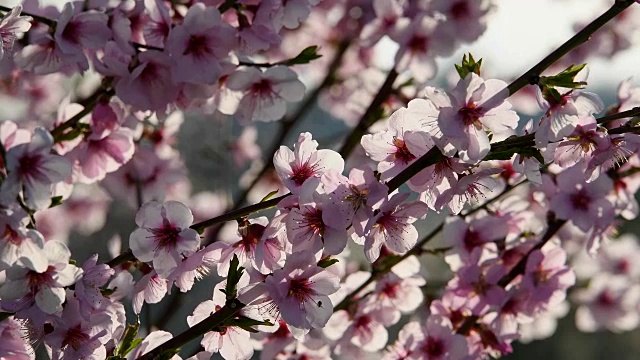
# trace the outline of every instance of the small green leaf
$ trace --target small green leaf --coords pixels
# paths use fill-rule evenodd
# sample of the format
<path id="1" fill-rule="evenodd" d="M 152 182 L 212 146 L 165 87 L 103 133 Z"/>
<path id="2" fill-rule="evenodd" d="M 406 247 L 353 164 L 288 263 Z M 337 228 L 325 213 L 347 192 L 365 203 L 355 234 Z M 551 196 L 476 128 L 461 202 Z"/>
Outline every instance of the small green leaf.
<path id="1" fill-rule="evenodd" d="M 568 88 L 575 89 L 584 88 L 587 84 L 587 82 L 581 81 L 575 81 L 575 78 L 581 70 L 583 70 L 586 64 L 582 64 L 577 66 L 573 65 L 569 66 L 568 68 L 557 74 L 552 76 L 546 76 L 540 77 L 539 83 L 543 86 L 551 88 L 556 87 Z"/>
<path id="2" fill-rule="evenodd" d="M 51 208 L 61 205 L 64 202 L 62 201 L 63 197 L 61 196 L 56 196 L 51 198 L 51 205 L 48 207 Z"/>
<path id="3" fill-rule="evenodd" d="M 339 259 L 335 258 L 328 257 L 321 259 L 316 265 L 322 268 L 326 268 L 334 264 L 339 262 Z"/>
<path id="4" fill-rule="evenodd" d="M 223 291 L 225 294 L 227 300 L 235 299 L 237 294 L 237 286 L 244 270 L 244 268 L 239 265 L 239 261 L 237 255 L 234 254 L 233 259 L 231 260 L 227 278 L 227 282 Z"/>
<path id="5" fill-rule="evenodd" d="M 480 72 L 482 63 L 482 58 L 476 61 L 471 53 L 469 53 L 467 58 L 467 55 L 463 55 L 463 57 L 461 65 L 455 64 L 456 70 L 461 78 L 461 79 L 465 79 L 469 73 L 474 73 L 480 76 Z"/>
<path id="6" fill-rule="evenodd" d="M 264 202 L 270 199 L 276 194 L 277 194 L 279 190 L 277 189 L 270 192 L 264 197 L 260 200 L 260 203 Z"/>
<path id="7" fill-rule="evenodd" d="M 127 326 L 123 335 L 121 343 L 116 352 L 116 356 L 124 357 L 133 349 L 144 339 L 140 338 L 135 339 L 139 328 L 139 323 L 134 323 L 136 324 L 131 324 Z"/>
<path id="8" fill-rule="evenodd" d="M 299 54 L 295 57 L 285 61 L 280 64 L 289 66 L 302 64 L 306 64 L 312 61 L 321 57 L 322 55 L 318 54 L 319 47 L 315 45 L 306 48 Z"/>

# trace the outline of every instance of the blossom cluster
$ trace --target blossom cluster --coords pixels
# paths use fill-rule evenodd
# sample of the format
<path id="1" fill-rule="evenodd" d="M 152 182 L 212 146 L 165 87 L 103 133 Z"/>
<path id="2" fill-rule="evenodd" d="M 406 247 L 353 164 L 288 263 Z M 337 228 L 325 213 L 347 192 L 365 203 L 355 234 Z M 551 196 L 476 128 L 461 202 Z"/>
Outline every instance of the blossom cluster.
<path id="1" fill-rule="evenodd" d="M 525 86 L 487 77 L 480 61 L 465 57 L 451 86 L 437 87 L 429 81 L 438 73 L 436 60 L 481 37 L 496 6 L 491 0 L 421 1 L 292 0 L 120 1 L 71 1 L 58 8 L 29 1 L 10 9 L 0 5 L 0 74 L 2 93 L 17 103 L 0 125 L 0 358 L 32 359 L 41 346 L 51 359 L 179 358 L 180 333 L 140 325 L 140 313 L 166 298 L 177 299 L 203 277 L 218 279 L 211 296 L 195 307 L 185 322 L 191 339 L 202 335 L 196 358 L 250 359 L 259 350 L 261 359 L 329 359 L 333 356 L 364 358 L 376 353 L 385 359 L 472 359 L 498 357 L 513 352 L 512 343 L 546 337 L 572 301 L 576 307 L 576 326 L 583 331 L 628 331 L 640 326 L 640 268 L 634 263 L 640 252 L 636 237 L 616 234 L 618 222 L 638 217 L 640 131 L 637 126 L 640 91 L 628 80 L 620 84 L 617 103 L 608 108 L 597 94 L 587 91 L 584 65 L 563 66 L 552 74 L 530 73 L 530 98 L 540 114 L 528 121 L 510 96 Z M 215 192 L 191 193 L 192 183 L 176 143 L 187 112 L 214 116 L 241 128 L 239 136 L 223 145 L 233 168 L 246 171 L 242 199 L 257 203 L 243 208 Z M 309 132 L 301 132 L 291 146 L 279 144 L 263 160 L 255 121 L 282 121 L 282 141 L 301 115 L 288 114 L 287 105 L 303 100 L 308 86 L 309 97 L 354 128 L 339 152 L 325 147 Z M 72 256 L 71 232 L 90 236 L 104 227 L 111 203 L 124 203 L 136 210 L 134 229 L 123 243 L 116 237 L 108 243 L 113 258 L 107 262 L 96 254 L 79 264 Z M 625 0 L 610 8 L 625 15 L 609 22 L 590 46 L 570 59 L 609 55 L 626 49 L 639 22 L 632 1 Z M 439 285 L 424 274 L 422 255 L 442 256 L 451 276 Z M 387 73 L 373 64 L 382 38 L 397 44 L 393 69 Z M 420 225 L 439 218 L 444 222 L 427 236 Z M 392 325 L 402 326 L 397 339 L 387 332 Z M 615 47 L 607 48 L 605 36 L 616 37 Z M 213 225 L 236 220 L 233 229 Z M 441 247 L 428 244 L 438 236 Z M 271 213 L 252 215 L 273 206 Z"/>

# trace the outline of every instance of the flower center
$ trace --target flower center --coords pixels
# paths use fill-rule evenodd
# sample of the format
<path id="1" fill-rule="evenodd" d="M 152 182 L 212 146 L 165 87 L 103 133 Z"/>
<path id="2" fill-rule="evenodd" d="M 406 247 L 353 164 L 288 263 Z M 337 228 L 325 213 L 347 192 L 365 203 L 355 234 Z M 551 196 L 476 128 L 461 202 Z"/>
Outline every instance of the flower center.
<path id="1" fill-rule="evenodd" d="M 154 236 L 156 240 L 158 247 L 172 247 L 176 245 L 178 240 L 179 233 L 181 232 L 181 229 L 175 227 L 169 224 L 165 224 L 162 228 L 152 229 L 150 230 Z"/>
<path id="2" fill-rule="evenodd" d="M 78 350 L 81 346 L 89 341 L 89 336 L 82 331 L 79 325 L 75 327 L 68 329 L 64 340 L 62 343 L 62 347 L 67 346 L 71 346 L 74 350 Z"/>
<path id="3" fill-rule="evenodd" d="M 201 58 L 206 55 L 210 54 L 211 52 L 209 45 L 209 41 L 207 37 L 203 35 L 193 35 L 189 38 L 188 43 L 183 55 L 192 55 L 197 58 Z"/>
<path id="4" fill-rule="evenodd" d="M 436 338 L 428 336 L 422 349 L 425 353 L 431 357 L 435 358 L 443 356 L 445 352 L 445 348 L 444 344 L 441 339 Z"/>
<path id="5" fill-rule="evenodd" d="M 573 193 L 570 197 L 571 202 L 575 210 L 576 209 L 585 211 L 588 209 L 590 202 L 591 204 L 591 200 L 590 198 L 584 189 L 582 189 L 577 193 Z"/>
<path id="6" fill-rule="evenodd" d="M 396 149 L 394 154 L 393 154 L 395 158 L 401 160 L 405 165 L 412 161 L 416 158 L 409 150 L 406 145 L 404 141 L 394 136 L 393 141 L 393 145 Z"/>
<path id="7" fill-rule="evenodd" d="M 467 126 L 476 125 L 481 126 L 479 119 L 483 115 L 483 111 L 481 107 L 477 107 L 476 103 L 469 103 L 464 107 L 460 108 L 458 112 L 462 119 L 464 124 Z"/>
<path id="8" fill-rule="evenodd" d="M 293 297 L 297 302 L 301 304 L 309 299 L 313 292 L 307 279 L 292 279 L 289 284 L 288 297 Z"/>
<path id="9" fill-rule="evenodd" d="M 292 171 L 293 173 L 290 179 L 294 181 L 297 186 L 301 186 L 306 180 L 314 175 L 316 171 L 316 164 L 310 165 L 308 161 L 304 163 L 299 165 L 298 164 L 294 165 Z"/>

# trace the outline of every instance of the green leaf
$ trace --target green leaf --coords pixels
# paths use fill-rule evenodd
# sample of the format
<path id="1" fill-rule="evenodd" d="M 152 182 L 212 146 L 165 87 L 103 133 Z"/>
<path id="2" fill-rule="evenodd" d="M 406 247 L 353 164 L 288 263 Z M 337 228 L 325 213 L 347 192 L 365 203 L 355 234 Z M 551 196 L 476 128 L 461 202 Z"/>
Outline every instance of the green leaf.
<path id="1" fill-rule="evenodd" d="M 583 70 L 586 64 L 582 64 L 577 66 L 573 65 L 569 66 L 568 68 L 557 74 L 552 76 L 545 76 L 541 77 L 539 83 L 543 86 L 551 88 L 553 87 L 572 88 L 570 89 L 583 88 L 587 85 L 587 82 L 581 81 L 575 81 L 575 78 L 581 70 Z"/>
<path id="2" fill-rule="evenodd" d="M 278 193 L 279 190 L 277 189 L 270 192 L 264 197 L 260 200 L 260 203 L 264 202 L 268 200 L 274 196 L 274 195 Z"/>
<path id="3" fill-rule="evenodd" d="M 48 207 L 51 208 L 61 205 L 64 202 L 62 201 L 63 197 L 61 196 L 56 196 L 51 198 L 51 205 Z"/>
<path id="4" fill-rule="evenodd" d="M 244 268 L 239 265 L 239 261 L 237 255 L 234 254 L 233 258 L 230 263 L 230 266 L 227 278 L 227 282 L 223 291 L 226 295 L 227 300 L 235 299 L 237 295 L 237 286 L 244 270 Z"/>
<path id="5" fill-rule="evenodd" d="M 144 339 L 140 338 L 135 339 L 139 328 L 139 323 L 134 323 L 136 324 L 131 324 L 127 326 L 123 335 L 121 343 L 116 352 L 116 356 L 124 357 L 133 349 Z"/>
<path id="6" fill-rule="evenodd" d="M 469 53 L 467 58 L 467 55 L 463 55 L 463 57 L 461 65 L 455 64 L 456 70 L 461 78 L 461 79 L 465 79 L 469 73 L 474 73 L 480 76 L 480 72 L 482 63 L 482 58 L 476 61 L 471 53 Z"/>
<path id="7" fill-rule="evenodd" d="M 315 45 L 306 48 L 299 54 L 295 57 L 285 61 L 280 64 L 289 66 L 302 64 L 306 64 L 312 61 L 321 57 L 322 55 L 318 54 L 319 47 Z"/>
<path id="8" fill-rule="evenodd" d="M 328 257 L 321 259 L 316 265 L 322 268 L 326 268 L 334 264 L 339 262 L 339 259 L 335 258 Z"/>

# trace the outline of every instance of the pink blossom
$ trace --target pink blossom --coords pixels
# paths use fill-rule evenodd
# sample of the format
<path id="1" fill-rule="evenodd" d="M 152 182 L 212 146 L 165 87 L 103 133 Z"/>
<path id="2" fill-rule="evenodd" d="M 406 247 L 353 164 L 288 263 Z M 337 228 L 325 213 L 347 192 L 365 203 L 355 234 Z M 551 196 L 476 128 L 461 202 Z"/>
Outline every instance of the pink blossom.
<path id="1" fill-rule="evenodd" d="M 115 86 L 116 95 L 125 103 L 132 105 L 141 110 L 147 110 L 158 111 L 162 113 L 166 112 L 167 106 L 177 99 L 180 87 L 173 82 L 171 78 L 171 59 L 167 54 L 154 50 L 149 50 L 142 53 L 138 54 L 138 64 L 130 73 L 118 80 Z"/>
<path id="2" fill-rule="evenodd" d="M 429 151 L 434 145 L 433 141 L 428 133 L 422 130 L 422 125 L 414 116 L 410 116 L 408 108 L 401 108 L 392 114 L 389 119 L 388 130 L 370 135 L 363 136 L 361 140 L 361 144 L 370 158 L 378 163 L 377 171 L 381 173 L 381 180 L 386 181 L 398 174 L 415 160 Z"/>
<path id="3" fill-rule="evenodd" d="M 478 39 L 479 36 L 483 34 L 487 26 L 486 22 L 487 16 L 494 6 L 491 1 L 479 0 L 435 0 L 430 6 L 435 10 L 446 16 L 446 20 L 442 25 L 443 31 L 450 37 L 461 42 L 470 43 Z"/>
<path id="4" fill-rule="evenodd" d="M 391 326 L 391 323 L 384 324 L 376 319 L 375 313 L 367 311 L 366 312 L 359 308 L 354 315 L 350 315 L 346 310 L 341 310 L 334 313 L 324 329 L 324 333 L 326 337 L 332 340 L 337 340 L 341 343 L 351 344 L 370 352 L 379 351 L 385 346 L 388 340 L 388 332 L 384 325 Z"/>
<path id="5" fill-rule="evenodd" d="M 72 74 L 78 72 L 83 72 L 89 69 L 89 64 L 86 55 L 81 51 L 75 51 L 68 53 L 63 52 L 59 45 L 50 33 L 46 32 L 34 32 L 33 29 L 30 33 L 30 44 L 25 47 L 18 53 L 16 53 L 15 58 L 16 65 L 21 69 L 32 72 L 37 75 L 42 75 L 60 72 L 64 74 Z"/>
<path id="6" fill-rule="evenodd" d="M 165 2 L 158 0 L 144 0 L 144 8 L 146 11 L 148 18 L 143 23 L 143 29 L 142 29 L 146 43 L 153 46 L 161 47 L 165 47 L 165 42 L 170 32 L 172 24 L 170 13 L 170 10 Z"/>
<path id="7" fill-rule="evenodd" d="M 15 122 L 8 120 L 4 120 L 0 125 L 0 142 L 4 146 L 5 151 L 17 145 L 25 143 L 29 143 L 31 138 L 31 134 L 28 130 L 24 129 L 20 129 Z"/>
<path id="8" fill-rule="evenodd" d="M 138 358 L 154 349 L 162 344 L 167 341 L 173 338 L 173 335 L 167 331 L 157 330 L 149 333 L 139 345 L 131 351 L 130 355 L 134 355 L 130 358 L 134 359 Z M 180 360 L 181 356 L 175 355 L 170 358 L 170 360 Z"/>
<path id="9" fill-rule="evenodd" d="M 246 266 L 250 263 L 254 263 L 257 246 L 263 237 L 268 221 L 266 217 L 259 217 L 238 224 L 238 231 L 236 236 L 234 236 L 233 242 L 228 244 L 220 242 L 214 246 L 219 253 L 219 259 L 218 274 L 221 276 L 227 276 L 230 264 L 235 255 L 237 256 L 240 266 Z"/>
<path id="10" fill-rule="evenodd" d="M 424 14 L 420 14 L 420 16 L 416 16 L 409 24 L 405 25 L 403 29 L 399 29 L 394 39 L 400 44 L 400 48 L 397 53 L 395 58 L 396 66 L 401 69 L 409 69 L 414 77 L 419 83 L 423 83 L 434 77 L 437 71 L 437 66 L 435 60 L 435 56 L 445 56 L 450 54 L 453 49 L 452 42 L 448 39 L 444 38 L 439 28 L 441 21 L 431 16 Z"/>
<path id="11" fill-rule="evenodd" d="M 101 312 L 94 313 L 88 318 L 81 316 L 80 307 L 80 302 L 74 296 L 68 296 L 62 315 L 52 323 L 53 331 L 45 336 L 44 341 L 48 348 L 49 346 L 52 354 L 51 359 L 57 359 L 78 358 L 95 360 L 104 359 L 106 356 L 106 349 L 104 345 L 110 340 L 111 334 L 110 330 L 112 321 L 110 314 Z"/>
<path id="12" fill-rule="evenodd" d="M 491 177 L 503 171 L 500 169 L 491 168 L 482 170 L 469 174 L 460 174 L 458 181 L 449 188 L 445 189 L 437 198 L 434 206 L 436 210 L 440 210 L 446 206 L 450 210 L 452 214 L 459 214 L 465 206 L 470 203 L 481 203 L 486 199 L 491 197 L 490 195 L 495 194 L 499 184 L 499 181 Z"/>
<path id="13" fill-rule="evenodd" d="M 95 11 L 85 11 L 79 3 L 70 2 L 66 3 L 58 20 L 55 29 L 54 38 L 61 51 L 66 54 L 73 54 L 80 53 L 85 49 L 100 49 L 112 36 L 112 31 L 107 27 L 108 17 L 106 14 Z"/>
<path id="14" fill-rule="evenodd" d="M 169 201 L 162 203 L 151 201 L 142 206 L 136 215 L 136 223 L 139 227 L 130 235 L 129 244 L 136 258 L 144 262 L 152 261 L 154 269 L 158 272 L 158 275 L 166 279 L 175 268 L 181 263 L 183 256 L 189 256 L 196 251 L 200 241 L 198 233 L 189 227 L 193 221 L 193 216 L 189 208 L 177 201 Z"/>
<path id="15" fill-rule="evenodd" d="M 10 268 L 6 270 L 7 281 L 0 288 L 0 297 L 5 301 L 17 300 L 25 296 L 33 296 L 35 303 L 39 309 L 48 314 L 52 314 L 62 310 L 62 305 L 66 297 L 64 288 L 73 284 L 79 279 L 84 271 L 69 263 L 71 253 L 65 245 L 56 241 L 47 241 L 42 250 L 45 256 L 32 259 L 23 257 Z"/>
<path id="16" fill-rule="evenodd" d="M 500 80 L 493 79 L 485 80 L 474 73 L 469 73 L 466 78 L 461 80 L 449 94 L 451 103 L 451 107 L 441 107 L 438 119 L 438 125 L 445 138 L 445 144 L 449 144 L 458 150 L 461 159 L 466 162 L 476 163 L 486 156 L 490 148 L 487 132 L 495 134 L 515 129 L 518 123 L 518 116 L 511 108 L 511 104 L 505 100 L 508 95 L 507 84 Z"/>
<path id="17" fill-rule="evenodd" d="M 585 289 L 581 289 L 574 295 L 579 304 L 576 314 L 576 325 L 580 331 L 591 332 L 604 328 L 610 331 L 617 332 L 628 331 L 636 328 L 640 322 L 640 317 L 637 310 L 640 303 L 640 285 L 632 283 L 630 279 L 624 276 L 602 273 L 597 275 L 589 282 L 589 286 Z"/>
<path id="18" fill-rule="evenodd" d="M 583 171 L 578 167 L 572 167 L 558 174 L 556 178 L 557 186 L 557 193 L 551 198 L 550 205 L 557 217 L 561 219 L 571 220 L 575 225 L 584 231 L 587 231 L 593 227 L 603 229 L 610 223 L 614 215 L 613 206 L 606 196 L 612 189 L 612 182 L 608 176 L 602 175 L 588 184 L 584 179 Z"/>
<path id="19" fill-rule="evenodd" d="M 213 84 L 218 81 L 222 71 L 219 63 L 221 59 L 225 58 L 236 43 L 235 37 L 236 33 L 235 29 L 222 21 L 220 13 L 215 7 L 207 7 L 201 3 L 196 3 L 191 6 L 184 18 L 183 23 L 172 28 L 166 41 L 166 49 L 174 62 L 171 69 L 173 81 L 180 82 Z"/>
<path id="20" fill-rule="evenodd" d="M 412 348 L 410 349 L 410 353 L 408 359 L 443 360 L 445 359 L 460 360 L 468 358 L 469 354 L 467 344 L 464 337 L 453 332 L 452 325 L 450 321 L 445 317 L 437 315 L 431 315 L 427 320 L 426 324 L 421 328 L 421 332 L 416 334 L 416 340 L 411 341 Z"/>
<path id="21" fill-rule="evenodd" d="M 31 259 L 32 262 L 37 263 L 47 262 L 42 249 L 44 246 L 44 239 L 38 231 L 26 228 L 29 221 L 27 214 L 22 209 L 18 208 L 13 210 L 9 209 L 4 209 L 0 210 L 0 246 L 0 269 L 5 269 L 10 267 L 15 264 L 18 259 L 22 258 Z"/>
<path id="22" fill-rule="evenodd" d="M 392 323 L 396 323 L 400 318 L 401 314 L 409 314 L 416 309 L 422 304 L 424 297 L 421 289 L 426 283 L 423 277 L 416 275 L 403 278 L 392 272 L 377 281 L 370 301 L 366 305 L 370 310 L 378 321 L 387 322 L 383 319 L 393 319 Z"/>
<path id="23" fill-rule="evenodd" d="M 139 314 L 142 308 L 144 302 L 151 304 L 159 303 L 167 293 L 169 284 L 167 280 L 159 276 L 155 271 L 151 271 L 151 272 L 143 276 L 134 286 L 132 294 L 132 302 L 134 313 Z"/>
<path id="24" fill-rule="evenodd" d="M 253 348 L 249 344 L 250 333 L 238 326 L 225 326 L 218 330 L 205 333 L 201 343 L 205 351 L 213 353 L 220 353 L 224 359 L 248 360 L 253 354 Z M 208 300 L 201 303 L 195 308 L 193 314 L 187 317 L 187 322 L 190 326 L 194 326 L 222 308 L 225 304 L 226 299 L 225 295 L 221 290 L 226 286 L 226 281 L 222 281 L 215 286 L 212 300 Z M 256 312 L 252 311 L 255 306 L 250 305 L 241 310 L 238 315 L 247 317 L 255 320 L 262 321 L 262 318 L 256 318 Z M 238 288 L 245 288 L 248 284 L 248 276 L 244 273 L 238 284 Z"/>
<path id="25" fill-rule="evenodd" d="M 356 167 L 350 170 L 348 179 L 333 169 L 324 173 L 321 179 L 324 192 L 328 194 L 329 200 L 323 204 L 325 211 L 322 212 L 323 222 L 337 224 L 352 225 L 357 235 L 364 236 L 367 222 L 372 217 L 374 212 L 387 197 L 388 190 L 386 186 L 377 180 L 372 170 L 367 167 Z"/>
<path id="26" fill-rule="evenodd" d="M 339 277 L 317 266 L 315 256 L 310 252 L 300 252 L 294 257 L 289 257 L 286 262 L 284 268 L 274 271 L 273 275 L 266 278 L 265 285 L 274 303 L 278 308 L 281 316 L 286 322 L 293 334 L 298 339 L 312 328 L 323 328 L 333 313 L 333 304 L 327 295 L 333 294 L 339 287 Z"/>
<path id="27" fill-rule="evenodd" d="M 595 94 L 579 90 L 573 90 L 561 95 L 561 101 L 559 102 L 551 97 L 548 99 L 543 98 L 543 94 L 538 89 L 537 96 L 538 103 L 546 114 L 540 119 L 539 128 L 536 132 L 535 139 L 538 147 L 544 147 L 550 142 L 557 141 L 572 133 L 579 119 L 583 117 L 588 117 L 603 111 L 604 105 L 599 96 Z"/>
<path id="28" fill-rule="evenodd" d="M 82 266 L 83 272 L 83 276 L 75 285 L 74 294 L 77 302 L 75 311 L 82 315 L 85 319 L 90 321 L 94 313 L 102 311 L 112 302 L 102 294 L 102 287 L 105 286 L 115 271 L 105 264 L 97 264 L 98 258 L 97 253 L 85 261 Z"/>
<path id="29" fill-rule="evenodd" d="M 219 253 L 213 244 L 197 251 L 183 260 L 168 278 L 169 284 L 175 283 L 182 293 L 190 290 L 194 284 L 195 280 L 199 280 L 210 273 L 213 268 L 219 263 Z M 171 285 L 169 285 L 169 294 L 170 290 Z"/>
<path id="30" fill-rule="evenodd" d="M 347 224 L 342 220 L 334 222 L 324 216 L 324 208 L 323 203 L 327 201 L 327 197 L 319 195 L 314 193 L 314 201 L 302 203 L 296 208 L 292 208 L 287 218 L 287 237 L 292 246 L 293 253 L 306 250 L 315 253 L 322 250 L 327 254 L 332 255 L 337 255 L 343 251 L 347 243 Z"/>
<path id="31" fill-rule="evenodd" d="M 529 306 L 530 312 L 540 309 L 546 309 L 551 308 L 562 302 L 566 296 L 566 289 L 575 284 L 575 275 L 573 271 L 566 266 L 566 253 L 562 248 L 556 247 L 552 247 L 542 250 L 534 250 L 528 257 L 521 285 L 523 289 L 529 292 Z"/>
<path id="32" fill-rule="evenodd" d="M 443 230 L 443 236 L 452 248 L 446 255 L 445 260 L 452 268 L 455 271 L 468 262 L 473 251 L 478 248 L 489 248 L 487 245 L 498 240 L 506 238 L 508 229 L 504 220 L 490 215 L 486 215 L 470 221 L 457 217 L 452 217 L 447 219 Z M 498 252 L 494 244 L 493 251 Z"/>
<path id="33" fill-rule="evenodd" d="M 404 8 L 404 2 L 400 0 L 373 0 L 373 6 L 376 17 L 373 21 L 367 23 L 362 30 L 359 37 L 365 46 L 370 46 L 375 44 L 384 36 L 389 33 L 395 34 L 399 28 L 403 28 L 410 19 L 403 17 Z M 391 35 L 391 37 L 397 37 L 397 35 Z"/>
<path id="34" fill-rule="evenodd" d="M 278 120 L 283 117 L 286 111 L 287 102 L 296 102 L 303 99 L 305 87 L 299 80 L 296 73 L 284 66 L 274 66 L 263 72 L 253 67 L 239 69 L 230 75 L 227 80 L 226 85 L 230 90 L 241 91 L 245 93 L 239 105 L 236 115 L 243 121 L 251 120 L 268 121 Z"/>
<path id="35" fill-rule="evenodd" d="M 13 8 L 0 19 L 0 61 L 7 55 L 11 57 L 14 43 L 20 33 L 26 33 L 31 27 L 32 18 L 29 16 L 20 16 L 22 9 L 22 5 L 18 5 Z"/>
<path id="36" fill-rule="evenodd" d="M 412 321 L 405 324 L 398 334 L 398 339 L 394 343 L 389 345 L 382 356 L 382 360 L 404 360 L 409 358 L 416 346 L 418 342 L 422 340 L 423 336 L 420 324 L 416 321 Z"/>
<path id="37" fill-rule="evenodd" d="M 67 160 L 57 155 L 51 154 L 51 148 L 53 144 L 53 138 L 44 128 L 36 128 L 31 142 L 17 145 L 8 150 L 6 154 L 8 175 L 0 188 L 0 199 L 3 204 L 10 204 L 14 202 L 19 192 L 23 189 L 25 202 L 31 209 L 46 209 L 51 203 L 52 185 L 66 179 L 70 174 L 70 165 Z"/>
<path id="38" fill-rule="evenodd" d="M 428 207 L 424 203 L 417 201 L 403 203 L 408 197 L 408 193 L 394 194 L 389 200 L 383 203 L 377 215 L 370 219 L 366 228 L 369 233 L 366 237 L 365 244 L 365 255 L 368 261 L 372 262 L 378 259 L 382 245 L 384 245 L 390 250 L 399 254 L 404 254 L 416 244 L 418 237 L 418 233 L 416 229 L 412 224 L 419 218 L 424 217 L 428 211 Z"/>
<path id="39" fill-rule="evenodd" d="M 292 151 L 287 147 L 281 146 L 274 156 L 274 166 L 280 178 L 290 191 L 295 194 L 299 194 L 302 190 L 303 186 L 308 187 L 312 190 L 316 188 L 322 175 L 331 169 L 341 174 L 344 168 L 344 161 L 338 153 L 332 150 L 326 149 L 317 150 L 318 145 L 317 141 L 313 140 L 311 133 L 301 133 Z"/>
<path id="40" fill-rule="evenodd" d="M 7 357 L 17 360 L 30 360 L 35 359 L 35 352 L 30 343 L 27 332 L 22 322 L 12 317 L 10 317 L 0 322 L 0 356 Z"/>

